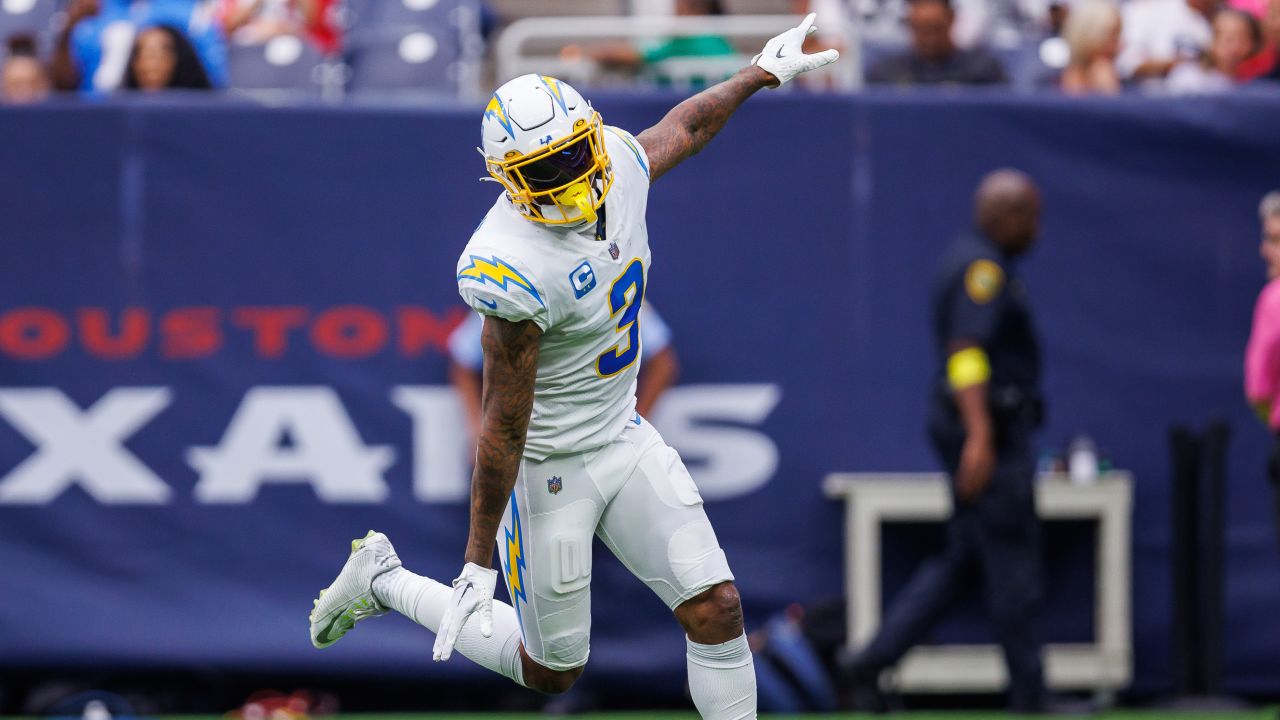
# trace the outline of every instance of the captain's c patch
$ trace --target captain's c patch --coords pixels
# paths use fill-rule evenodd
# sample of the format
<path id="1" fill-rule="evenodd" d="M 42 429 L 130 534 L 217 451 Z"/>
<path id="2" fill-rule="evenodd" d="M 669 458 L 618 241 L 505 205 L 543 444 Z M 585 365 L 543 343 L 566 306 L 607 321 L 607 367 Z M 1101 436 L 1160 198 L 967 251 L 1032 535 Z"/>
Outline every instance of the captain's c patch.
<path id="1" fill-rule="evenodd" d="M 584 259 L 569 275 L 569 279 L 575 295 L 575 299 L 580 299 L 596 287 L 596 280 L 593 269 L 588 261 Z"/>

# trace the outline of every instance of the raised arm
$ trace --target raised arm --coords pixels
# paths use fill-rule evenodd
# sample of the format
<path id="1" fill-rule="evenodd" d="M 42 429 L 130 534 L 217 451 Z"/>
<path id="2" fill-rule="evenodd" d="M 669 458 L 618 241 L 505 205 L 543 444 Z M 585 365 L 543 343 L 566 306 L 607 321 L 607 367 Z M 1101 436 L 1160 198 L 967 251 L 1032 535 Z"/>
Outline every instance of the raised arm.
<path id="1" fill-rule="evenodd" d="M 492 567 L 495 541 L 504 511 L 517 479 L 533 404 L 541 328 L 531 320 L 513 322 L 494 317 L 486 317 L 482 332 L 484 357 L 481 425 L 471 489 L 470 527 L 462 573 L 454 580 L 451 600 L 441 620 L 433 650 L 433 660 L 449 660 L 461 629 L 472 614 L 478 615 L 480 632 L 487 638 L 492 634 L 492 601 L 498 574 Z"/>
<path id="2" fill-rule="evenodd" d="M 802 48 L 806 36 L 815 32 L 815 15 L 811 13 L 798 25 L 771 39 L 750 66 L 742 69 L 732 77 L 682 102 L 674 108 L 656 125 L 640 133 L 637 138 L 648 156 L 651 182 L 701 150 L 723 127 L 728 119 L 747 98 L 762 88 L 779 86 L 800 74 L 834 62 L 839 56 L 835 49 L 806 55 Z"/>
<path id="3" fill-rule="evenodd" d="M 777 85 L 776 77 L 755 65 L 742 69 L 731 78 L 685 100 L 668 112 L 658 124 L 641 132 L 636 138 L 647 154 L 650 165 L 650 182 L 654 181 L 684 160 L 698 153 L 724 126 L 729 118 L 746 99 L 762 88 Z"/>
<path id="4" fill-rule="evenodd" d="M 57 38 L 51 62 L 51 74 L 55 89 L 62 91 L 73 91 L 79 89 L 81 82 L 81 71 L 77 65 L 72 44 L 72 38 L 75 28 L 85 19 L 98 15 L 101 10 L 100 0 L 72 0 L 67 6 L 65 23 Z"/>

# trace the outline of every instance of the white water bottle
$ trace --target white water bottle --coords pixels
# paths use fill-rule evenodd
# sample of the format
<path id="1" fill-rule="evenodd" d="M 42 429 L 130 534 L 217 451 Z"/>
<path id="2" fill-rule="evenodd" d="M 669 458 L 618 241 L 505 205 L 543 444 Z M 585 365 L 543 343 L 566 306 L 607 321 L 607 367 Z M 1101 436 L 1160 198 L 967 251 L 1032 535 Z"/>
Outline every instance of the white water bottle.
<path id="1" fill-rule="evenodd" d="M 1067 462 L 1069 476 L 1072 482 L 1078 484 L 1092 484 L 1098 478 L 1098 458 L 1095 444 L 1088 436 L 1083 434 L 1076 437 L 1069 445 Z"/>

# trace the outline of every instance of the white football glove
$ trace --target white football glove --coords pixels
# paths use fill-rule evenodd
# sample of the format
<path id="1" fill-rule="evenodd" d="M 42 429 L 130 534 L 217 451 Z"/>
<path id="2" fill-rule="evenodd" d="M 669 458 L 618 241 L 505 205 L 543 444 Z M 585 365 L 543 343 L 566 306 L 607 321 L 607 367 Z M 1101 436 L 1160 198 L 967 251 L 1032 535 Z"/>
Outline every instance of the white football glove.
<path id="1" fill-rule="evenodd" d="M 473 613 L 479 617 L 481 635 L 487 638 L 493 635 L 492 604 L 497 578 L 497 571 L 467 562 L 458 578 L 453 581 L 453 591 L 450 602 L 440 623 L 433 649 L 433 661 L 444 661 L 450 658 L 461 630 Z"/>
<path id="2" fill-rule="evenodd" d="M 806 54 L 801 50 L 807 36 L 817 31 L 814 25 L 816 14 L 810 12 L 798 26 L 787 30 L 768 41 L 761 53 L 753 58 L 752 63 L 776 77 L 780 86 L 802 73 L 816 69 L 831 63 L 839 58 L 838 50 L 830 49 L 812 54 Z"/>

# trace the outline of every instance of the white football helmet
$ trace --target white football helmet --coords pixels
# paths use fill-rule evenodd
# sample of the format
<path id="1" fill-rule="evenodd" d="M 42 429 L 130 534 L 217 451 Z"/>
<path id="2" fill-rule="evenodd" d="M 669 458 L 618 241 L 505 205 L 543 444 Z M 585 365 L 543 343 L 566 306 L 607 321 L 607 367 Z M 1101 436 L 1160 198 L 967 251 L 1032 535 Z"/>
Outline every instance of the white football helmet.
<path id="1" fill-rule="evenodd" d="M 482 121 L 482 148 L 488 173 L 505 188 L 509 200 L 531 221 L 553 225 L 571 225 L 594 221 L 613 181 L 613 172 L 605 147 L 601 117 L 580 94 L 569 85 L 549 76 L 529 74 L 511 80 L 497 89 L 485 109 Z"/>

